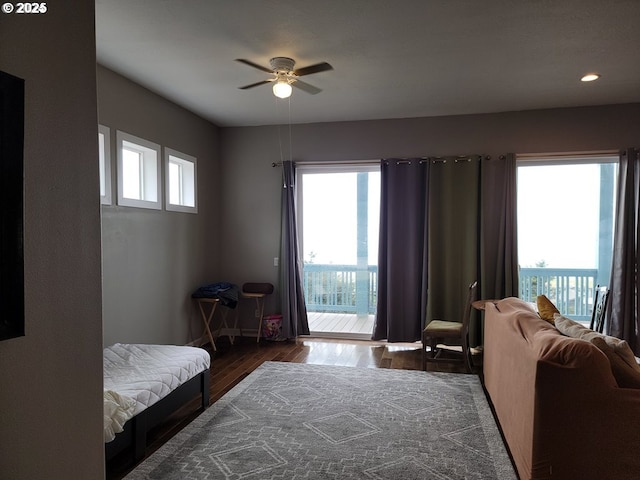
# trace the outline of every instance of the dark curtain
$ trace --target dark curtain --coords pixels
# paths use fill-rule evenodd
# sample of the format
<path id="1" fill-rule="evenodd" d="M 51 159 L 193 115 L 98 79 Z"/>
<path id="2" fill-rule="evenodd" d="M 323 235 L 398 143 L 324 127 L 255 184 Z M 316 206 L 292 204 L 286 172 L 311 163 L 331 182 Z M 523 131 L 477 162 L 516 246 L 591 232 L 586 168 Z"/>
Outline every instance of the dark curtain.
<path id="1" fill-rule="evenodd" d="M 481 298 L 488 299 L 498 299 L 519 295 L 519 276 L 517 248 L 517 174 L 516 159 L 514 154 L 509 154 L 494 160 L 488 160 L 483 163 L 481 186 L 481 202 L 482 206 L 481 217 L 482 229 L 481 248 Z"/>
<path id="2" fill-rule="evenodd" d="M 517 173 L 516 158 L 514 154 L 510 154 L 483 162 L 481 177 L 481 233 L 479 295 L 480 299 L 499 299 L 519 296 L 519 272 L 517 248 Z M 484 344 L 484 322 L 478 321 L 475 340 L 480 344 Z"/>
<path id="3" fill-rule="evenodd" d="M 283 317 L 282 337 L 292 339 L 300 335 L 309 335 L 309 330 L 306 306 L 303 292 L 302 271 L 297 231 L 296 205 L 295 168 L 292 161 L 284 161 L 283 166 L 282 215 L 281 228 L 282 226 L 280 261 L 281 308 Z"/>
<path id="4" fill-rule="evenodd" d="M 461 320 L 468 287 L 475 279 L 479 281 L 479 298 L 496 299 L 518 295 L 517 237 L 516 226 L 516 155 L 507 155 L 494 160 L 478 156 L 425 161 L 420 159 L 383 161 L 381 168 L 381 210 L 378 276 L 378 304 L 372 339 L 386 339 L 391 342 L 420 340 L 422 328 L 432 319 Z M 481 314 L 474 310 L 470 331 L 471 345 L 483 344 Z"/>
<path id="5" fill-rule="evenodd" d="M 608 310 L 609 321 L 607 330 L 610 335 L 626 340 L 634 351 L 636 355 L 640 355 L 640 323 L 638 317 L 640 306 L 638 291 L 638 240 L 640 236 L 639 207 L 640 183 L 640 160 L 638 150 L 630 148 L 621 154 L 619 164 L 614 243 Z"/>
<path id="6" fill-rule="evenodd" d="M 431 163 L 428 187 L 428 296 L 426 317 L 428 322 L 435 319 L 461 322 L 470 283 L 479 279 L 480 261 L 480 187 L 481 157 L 475 156 L 462 159 L 452 159 L 445 161 L 435 161 Z M 469 331 L 471 345 L 478 344 L 479 334 L 477 318 L 472 318 Z"/>
<path id="7" fill-rule="evenodd" d="M 427 286 L 426 281 L 426 225 L 427 181 L 429 169 L 429 162 L 419 159 L 402 160 L 390 159 L 381 161 L 380 225 L 377 308 L 372 339 L 377 340 L 386 339 L 390 342 L 412 342 L 420 339 L 424 318 Z"/>

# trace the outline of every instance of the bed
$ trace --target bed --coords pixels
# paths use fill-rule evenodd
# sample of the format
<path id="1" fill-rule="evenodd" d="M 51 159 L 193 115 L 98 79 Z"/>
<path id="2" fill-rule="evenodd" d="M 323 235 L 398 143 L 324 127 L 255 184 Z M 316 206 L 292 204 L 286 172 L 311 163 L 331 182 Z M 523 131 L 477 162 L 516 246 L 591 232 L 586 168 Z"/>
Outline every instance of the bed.
<path id="1" fill-rule="evenodd" d="M 110 460 L 129 448 L 136 462 L 144 457 L 147 432 L 185 404 L 197 397 L 201 397 L 201 409 L 206 409 L 209 404 L 209 379 L 210 355 L 206 350 L 195 347 L 169 345 L 123 344 L 118 343 L 103 349 L 104 397 L 104 436 L 106 461 Z"/>

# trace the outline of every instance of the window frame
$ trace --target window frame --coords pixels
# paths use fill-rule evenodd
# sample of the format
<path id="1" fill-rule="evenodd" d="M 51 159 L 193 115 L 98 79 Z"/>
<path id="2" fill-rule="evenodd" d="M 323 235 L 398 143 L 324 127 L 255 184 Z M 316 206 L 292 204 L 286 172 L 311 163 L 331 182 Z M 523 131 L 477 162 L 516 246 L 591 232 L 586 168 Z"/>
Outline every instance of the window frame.
<path id="1" fill-rule="evenodd" d="M 99 124 L 98 127 L 99 164 L 100 200 L 101 205 L 112 205 L 112 198 L 111 151 L 111 135 L 109 127 Z M 102 135 L 102 142 L 99 140 Z M 104 193 L 101 191 L 104 187 Z"/>
<path id="2" fill-rule="evenodd" d="M 117 169 L 117 199 L 118 205 L 122 206 L 161 210 L 162 208 L 162 170 L 160 162 L 161 156 L 161 148 L 158 144 L 119 130 L 116 133 L 116 141 L 118 168 Z M 130 151 L 136 151 L 142 155 L 142 163 L 141 168 L 143 180 L 146 186 L 144 190 L 155 188 L 155 200 L 145 199 L 135 199 L 124 196 L 124 171 L 123 167 L 125 142 L 131 145 L 126 148 Z M 148 172 L 152 172 L 155 168 L 155 178 L 148 180 Z M 145 192 L 142 196 L 146 196 Z"/>
<path id="3" fill-rule="evenodd" d="M 198 182 L 197 171 L 197 158 L 170 148 L 166 147 L 164 149 L 165 193 L 165 209 L 169 211 L 187 213 L 198 213 L 198 191 L 197 186 Z M 193 198 L 193 205 L 189 205 L 184 203 L 177 204 L 171 203 L 171 181 L 170 166 L 172 163 L 184 166 L 190 164 L 192 172 L 186 176 L 181 174 L 180 186 L 181 196 L 185 190 L 190 191 Z"/>
<path id="4" fill-rule="evenodd" d="M 304 199 L 305 195 L 305 183 L 303 179 L 306 175 L 376 173 L 381 174 L 380 160 L 361 160 L 331 162 L 322 162 L 296 163 L 296 195 L 298 242 L 304 265 L 302 270 L 303 284 L 306 280 L 307 270 L 314 262 L 307 262 L 305 254 L 305 221 L 310 221 L 310 218 L 305 217 Z M 349 262 L 348 265 L 355 269 L 355 279 L 351 280 L 344 279 L 347 283 L 351 282 L 355 289 L 355 305 L 348 306 L 350 315 L 358 315 L 366 312 L 368 318 L 372 319 L 372 312 L 366 310 L 373 307 L 374 311 L 377 300 L 377 289 L 370 282 L 369 272 L 365 271 L 358 257 L 358 247 L 356 247 L 356 263 Z M 313 335 L 320 336 L 338 336 L 342 338 L 364 339 L 368 334 L 341 331 L 328 333 L 319 325 L 310 325 Z M 373 262 L 369 262 L 370 254 L 366 257 L 361 257 L 367 261 L 366 271 L 374 266 L 378 268 L 377 254 Z M 331 316 L 335 313 L 331 306 L 323 310 Z M 371 206 L 372 197 L 368 196 L 367 215 Z M 312 286 L 310 291 L 305 288 L 305 298 L 309 302 L 308 292 L 313 291 Z M 367 230 L 368 239 L 371 240 L 371 228 Z M 369 247 L 375 243 L 376 250 L 379 247 L 376 242 L 369 242 Z M 325 293 L 331 295 L 332 286 Z M 358 202 L 356 185 L 356 190 L 355 201 Z M 358 241 L 358 233 L 353 240 Z M 365 279 L 361 279 L 364 273 Z M 333 290 L 334 294 L 339 290 Z M 344 291 L 339 295 L 345 295 Z M 321 267 L 326 264 L 320 263 Z M 381 184 L 379 192 L 381 195 Z M 328 282 L 332 285 L 336 283 Z"/>
<path id="5" fill-rule="evenodd" d="M 612 151 L 610 152 L 598 152 L 579 154 L 581 153 L 569 154 L 516 154 L 516 166 L 542 166 L 586 164 L 618 163 L 619 153 Z"/>

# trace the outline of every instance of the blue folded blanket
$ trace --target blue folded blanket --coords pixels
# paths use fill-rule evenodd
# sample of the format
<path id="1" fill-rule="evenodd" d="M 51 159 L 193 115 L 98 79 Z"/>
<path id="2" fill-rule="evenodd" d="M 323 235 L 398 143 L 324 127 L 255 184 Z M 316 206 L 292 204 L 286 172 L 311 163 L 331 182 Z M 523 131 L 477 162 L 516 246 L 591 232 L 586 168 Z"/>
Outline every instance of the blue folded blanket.
<path id="1" fill-rule="evenodd" d="M 234 308 L 237 306 L 239 294 L 239 288 L 234 284 L 227 282 L 217 282 L 199 287 L 192 295 L 192 298 L 218 298 L 221 304 L 230 308 Z"/>

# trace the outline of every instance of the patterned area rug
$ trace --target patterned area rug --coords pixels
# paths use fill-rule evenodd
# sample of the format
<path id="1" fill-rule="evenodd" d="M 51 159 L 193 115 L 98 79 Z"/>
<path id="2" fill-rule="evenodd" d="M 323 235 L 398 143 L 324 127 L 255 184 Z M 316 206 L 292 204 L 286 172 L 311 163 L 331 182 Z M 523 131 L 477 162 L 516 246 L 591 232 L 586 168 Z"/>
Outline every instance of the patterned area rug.
<path id="1" fill-rule="evenodd" d="M 126 479 L 361 479 L 427 480 L 466 479 L 516 479 L 515 475 L 478 378 L 474 375 L 272 362 L 266 362 L 129 474 Z"/>

